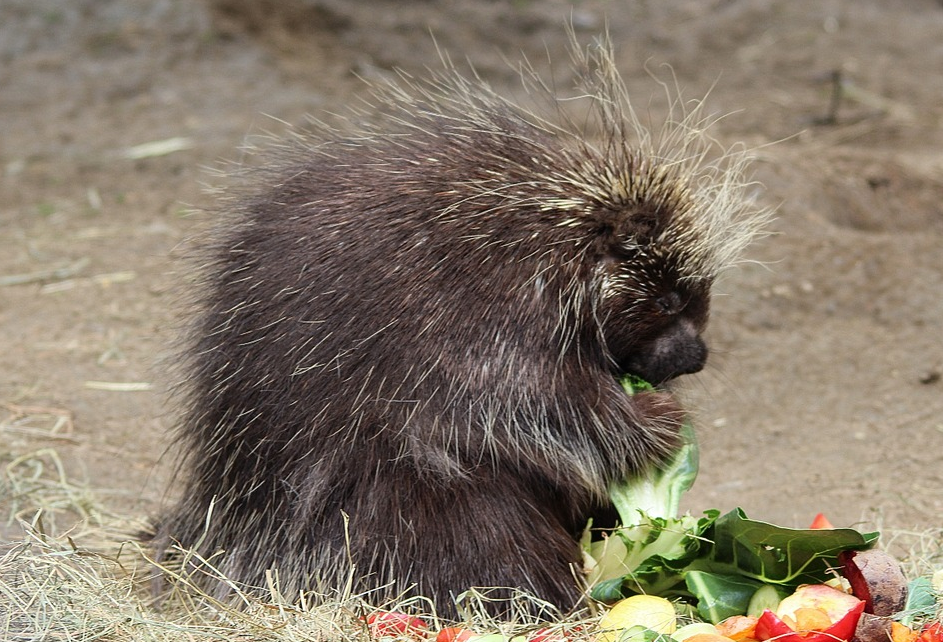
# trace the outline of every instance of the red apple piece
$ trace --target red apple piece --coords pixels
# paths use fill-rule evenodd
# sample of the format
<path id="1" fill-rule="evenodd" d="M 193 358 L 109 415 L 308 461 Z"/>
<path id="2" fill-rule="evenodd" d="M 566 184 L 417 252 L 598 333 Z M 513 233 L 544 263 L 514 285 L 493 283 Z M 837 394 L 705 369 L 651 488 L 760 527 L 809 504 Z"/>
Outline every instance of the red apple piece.
<path id="1" fill-rule="evenodd" d="M 801 585 L 793 594 L 783 599 L 775 611 L 776 615 L 782 619 L 789 617 L 796 621 L 796 610 L 803 608 L 810 608 L 823 610 L 833 624 L 838 622 L 848 613 L 857 606 L 861 600 L 857 597 L 823 584 Z"/>
<path id="2" fill-rule="evenodd" d="M 795 593 L 784 599 L 777 608 L 775 613 L 767 609 L 757 620 L 755 635 L 758 640 L 776 639 L 780 642 L 833 642 L 837 640 L 851 640 L 864 607 L 864 601 L 826 585 L 801 585 Z M 799 630 L 799 626 L 809 626 L 811 623 L 816 627 L 811 630 Z"/>

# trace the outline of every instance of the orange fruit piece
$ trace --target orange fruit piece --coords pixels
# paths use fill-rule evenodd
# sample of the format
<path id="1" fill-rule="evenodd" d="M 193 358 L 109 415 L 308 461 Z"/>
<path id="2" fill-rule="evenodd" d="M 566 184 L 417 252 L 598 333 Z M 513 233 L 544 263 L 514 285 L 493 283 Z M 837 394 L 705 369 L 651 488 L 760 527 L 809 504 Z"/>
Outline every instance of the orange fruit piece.
<path id="1" fill-rule="evenodd" d="M 823 609 L 812 607 L 799 607 L 794 613 L 796 624 L 795 630 L 801 633 L 815 631 L 823 631 L 831 627 L 833 623 L 828 615 Z"/>
<path id="2" fill-rule="evenodd" d="M 738 642 L 745 639 L 752 639 L 754 635 L 757 619 L 758 618 L 745 616 L 730 616 L 715 626 L 719 634 Z"/>

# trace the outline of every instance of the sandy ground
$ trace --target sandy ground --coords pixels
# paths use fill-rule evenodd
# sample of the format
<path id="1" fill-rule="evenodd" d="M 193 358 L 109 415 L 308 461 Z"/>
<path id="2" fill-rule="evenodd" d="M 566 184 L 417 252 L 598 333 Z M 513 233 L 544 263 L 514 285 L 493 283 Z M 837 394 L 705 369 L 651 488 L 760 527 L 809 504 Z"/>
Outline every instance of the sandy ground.
<path id="1" fill-rule="evenodd" d="M 729 114 L 714 129 L 720 143 L 756 146 L 760 202 L 778 209 L 775 234 L 751 248 L 751 262 L 727 277 L 718 290 L 710 333 L 714 356 L 708 371 L 690 378 L 685 390 L 702 442 L 702 473 L 686 504 L 693 510 L 742 506 L 751 517 L 801 527 L 822 510 L 839 526 L 869 521 L 886 528 L 919 530 L 943 526 L 943 70 L 943 4 L 929 0 L 716 0 L 543 2 L 272 0 L 3 0 L 0 11 L 0 464 L 41 449 L 55 449 L 71 479 L 90 486 L 109 509 L 130 516 L 151 515 L 169 488 L 168 444 L 175 411 L 163 393 L 170 381 L 165 360 L 181 315 L 176 296 L 188 284 L 182 244 L 208 225 L 208 216 L 190 212 L 211 202 L 203 183 L 224 184 L 206 168 L 238 158 L 245 137 L 304 123 L 305 115 L 341 111 L 367 93 L 360 78 L 383 79 L 397 67 L 415 75 L 439 64 L 437 47 L 460 63 L 467 58 L 494 87 L 513 96 L 521 91 L 511 63 L 525 56 L 539 69 L 567 81 L 566 20 L 586 43 L 608 25 L 635 103 L 648 106 L 657 119 L 662 91 L 657 81 L 674 82 L 686 98 L 705 98 L 710 113 Z M 170 140 L 173 145 L 157 155 L 140 144 Z M 8 486 L 0 501 L 4 510 L 18 508 Z M 53 461 L 46 455 L 17 466 L 21 469 Z M 6 536 L 17 537 L 15 525 L 4 523 Z"/>

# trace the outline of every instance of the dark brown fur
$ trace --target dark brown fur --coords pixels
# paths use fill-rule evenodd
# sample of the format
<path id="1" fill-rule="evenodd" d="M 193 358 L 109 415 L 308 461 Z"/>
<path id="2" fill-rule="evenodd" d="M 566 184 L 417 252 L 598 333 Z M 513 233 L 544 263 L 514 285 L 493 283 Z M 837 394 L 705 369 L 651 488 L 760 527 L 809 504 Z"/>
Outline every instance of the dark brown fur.
<path id="1" fill-rule="evenodd" d="M 624 127 L 612 131 L 599 149 L 463 81 L 452 87 L 433 86 L 408 100 L 389 98 L 394 117 L 363 138 L 325 133 L 296 147 L 253 195 L 236 201 L 207 251 L 202 307 L 187 355 L 186 411 L 180 429 L 187 479 L 180 502 L 165 515 L 156 540 L 166 558 L 172 540 L 206 554 L 225 552 L 214 562 L 228 577 L 253 585 L 265 585 L 265 569 L 276 569 L 283 594 L 341 589 L 350 575 L 355 591 L 373 590 L 372 599 L 412 591 L 434 598 L 442 612 L 452 612 L 454 597 L 471 586 L 522 588 L 566 610 L 580 599 L 578 538 L 589 516 L 608 509 L 607 487 L 661 458 L 675 442 L 680 410 L 666 391 L 626 396 L 616 378 L 629 370 L 658 383 L 701 368 L 707 353 L 700 335 L 707 319 L 713 239 L 699 236 L 704 248 L 678 234 L 699 220 L 684 165 L 672 169 L 630 147 Z"/>

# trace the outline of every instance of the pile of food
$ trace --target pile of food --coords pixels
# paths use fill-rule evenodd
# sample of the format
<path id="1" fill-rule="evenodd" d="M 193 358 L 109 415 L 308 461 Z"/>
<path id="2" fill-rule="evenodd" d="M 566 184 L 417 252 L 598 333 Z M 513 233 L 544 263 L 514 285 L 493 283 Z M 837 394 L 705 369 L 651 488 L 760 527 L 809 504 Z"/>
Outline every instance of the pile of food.
<path id="1" fill-rule="evenodd" d="M 844 556 L 846 564 L 834 578 L 824 583 L 802 584 L 785 597 L 780 597 L 779 589 L 769 584 L 763 586 L 750 598 L 746 611 L 710 621 L 696 621 L 680 626 L 678 604 L 660 596 L 638 594 L 618 601 L 599 622 L 599 642 L 763 642 L 770 640 L 785 642 L 943 642 L 943 625 L 936 619 L 938 604 L 927 578 L 913 583 L 910 591 L 897 564 L 886 554 L 875 549 Z"/>
<path id="2" fill-rule="evenodd" d="M 775 584 L 764 584 L 751 595 L 743 608 L 729 604 L 703 618 L 688 600 L 639 593 L 619 600 L 593 625 L 578 624 L 568 628 L 540 628 L 524 635 L 510 636 L 457 626 L 431 631 L 422 618 L 398 612 L 378 611 L 365 617 L 371 639 L 405 639 L 443 642 L 667 642 L 943 642 L 943 624 L 939 619 L 940 604 L 937 597 L 943 590 L 943 577 L 922 578 L 906 583 L 895 560 L 882 551 L 871 549 L 842 555 L 842 565 L 826 582 L 800 585 L 783 597 L 783 590 Z"/>
<path id="3" fill-rule="evenodd" d="M 817 515 L 808 529 L 793 529 L 749 519 L 740 508 L 723 515 L 711 509 L 699 517 L 678 514 L 682 494 L 692 486 L 698 467 L 698 449 L 690 424 L 682 427 L 683 445 L 666 465 L 609 489 L 623 525 L 610 532 L 597 533 L 589 523 L 583 539 L 584 569 L 593 602 L 612 606 L 587 629 L 584 623 L 568 629 L 548 628 L 513 637 L 452 626 L 431 632 L 422 619 L 401 613 L 379 612 L 366 617 L 373 638 L 396 637 L 454 642 L 728 642 L 943 642 L 942 614 L 943 571 L 908 581 L 894 557 L 876 547 L 879 533 L 861 533 L 851 528 L 834 528 L 822 514 Z M 628 376 L 622 383 L 628 395 L 650 388 L 647 383 Z"/>
<path id="4" fill-rule="evenodd" d="M 600 642 L 742 642 L 776 640 L 783 642 L 943 642 L 938 596 L 943 589 L 943 573 L 908 582 L 895 558 L 875 547 L 879 534 L 834 527 L 819 513 L 808 529 L 791 529 L 749 519 L 739 508 L 721 516 L 718 511 L 706 511 L 703 517 L 678 516 L 680 497 L 692 485 L 697 472 L 697 446 L 691 426 L 683 428 L 684 444 L 668 465 L 610 490 L 623 526 L 593 542 L 588 535 L 584 547 L 593 599 L 615 604 L 599 621 Z M 629 395 L 650 388 L 647 383 L 629 377 L 622 382 Z"/>

